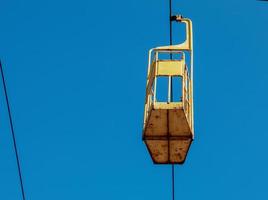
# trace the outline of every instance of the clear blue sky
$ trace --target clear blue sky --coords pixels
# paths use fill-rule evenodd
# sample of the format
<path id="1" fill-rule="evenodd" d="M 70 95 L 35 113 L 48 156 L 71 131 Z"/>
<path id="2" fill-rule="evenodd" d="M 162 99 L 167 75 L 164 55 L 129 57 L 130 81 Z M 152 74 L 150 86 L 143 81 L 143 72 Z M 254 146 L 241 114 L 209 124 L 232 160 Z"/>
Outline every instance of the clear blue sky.
<path id="1" fill-rule="evenodd" d="M 158 1 L 153 0 L 141 1 L 134 0 L 94 1 L 79 0 L 75 1 L 57 0 L 36 1 L 32 0 L 11 0 L 1 1 L 0 24 L 0 56 L 5 70 L 22 168 L 27 200 L 72 200 L 77 199 L 156 200 L 171 199 L 171 166 L 154 166 L 141 139 L 147 60 L 148 50 L 152 47 L 168 44 L 168 0 Z M 268 199 L 268 155 L 267 105 L 268 65 L 267 55 L 268 47 L 268 3 L 251 0 L 228 0 L 224 1 L 206 0 L 198 1 L 174 0 L 174 13 L 180 13 L 192 19 L 194 27 L 195 67 L 195 121 L 196 137 L 185 164 L 176 168 L 176 199 L 198 200 L 237 200 Z M 15 161 L 7 118 L 7 112 L 1 84 L 0 102 L 0 200 L 17 200 L 21 199 Z"/>

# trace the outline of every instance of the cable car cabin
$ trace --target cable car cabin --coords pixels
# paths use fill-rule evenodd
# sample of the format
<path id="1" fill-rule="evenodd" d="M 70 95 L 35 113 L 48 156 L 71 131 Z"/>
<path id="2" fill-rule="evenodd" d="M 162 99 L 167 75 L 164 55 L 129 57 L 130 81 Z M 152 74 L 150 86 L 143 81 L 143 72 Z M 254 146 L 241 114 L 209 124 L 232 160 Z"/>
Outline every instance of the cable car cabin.
<path id="1" fill-rule="evenodd" d="M 186 40 L 183 44 L 159 47 L 149 50 L 149 58 L 147 78 L 144 116 L 143 135 L 143 139 L 151 156 L 154 163 L 159 164 L 182 164 L 185 160 L 190 146 L 194 136 L 193 117 L 193 60 L 192 37 L 192 24 L 190 20 L 177 15 L 177 21 L 186 24 Z M 158 80 L 164 77 L 168 80 L 167 86 L 162 88 L 158 87 Z M 166 101 L 158 100 L 158 99 L 158 94 L 166 94 Z M 179 79 L 180 81 L 179 87 L 175 89 L 173 84 L 175 79 Z M 162 54 L 168 54 L 173 55 L 166 59 L 160 59 Z M 171 98 L 179 93 L 180 97 L 175 100 Z"/>

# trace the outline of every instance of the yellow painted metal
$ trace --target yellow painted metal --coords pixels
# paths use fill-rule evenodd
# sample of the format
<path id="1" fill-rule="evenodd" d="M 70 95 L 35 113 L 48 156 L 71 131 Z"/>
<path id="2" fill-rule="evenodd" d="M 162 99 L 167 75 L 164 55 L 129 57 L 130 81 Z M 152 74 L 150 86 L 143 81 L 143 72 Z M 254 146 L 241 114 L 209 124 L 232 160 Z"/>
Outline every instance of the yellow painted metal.
<path id="1" fill-rule="evenodd" d="M 185 65 L 184 60 L 159 60 L 153 64 L 155 64 L 157 65 L 152 67 L 156 68 L 155 67 L 157 68 L 156 75 L 159 76 L 182 76 L 183 74 L 184 67 Z"/>
<path id="2" fill-rule="evenodd" d="M 194 137 L 193 98 L 193 56 L 192 23 L 190 19 L 184 18 L 177 16 L 177 21 L 186 24 L 186 40 L 181 44 L 154 48 L 149 51 L 148 71 L 147 76 L 144 117 L 143 134 L 143 139 L 151 156 L 155 164 L 182 164 L 185 160 L 192 141 Z M 181 91 L 182 97 L 177 102 L 171 101 L 171 88 L 169 83 L 167 89 L 167 102 L 158 102 L 157 97 L 158 93 L 162 91 L 157 90 L 157 83 L 158 77 L 181 77 L 182 81 Z M 181 58 L 176 60 L 166 59 L 159 59 L 159 54 L 172 54 Z M 186 52 L 189 56 L 185 56 Z"/>
<path id="3" fill-rule="evenodd" d="M 183 107 L 183 103 L 181 102 L 168 102 L 170 103 L 164 102 L 155 102 L 153 106 L 154 109 L 165 109 L 169 110 L 174 109 L 182 109 Z"/>
<path id="4" fill-rule="evenodd" d="M 187 18 L 183 18 L 182 16 L 177 16 L 177 21 L 185 24 L 186 26 L 186 39 L 183 43 L 176 45 L 164 46 L 158 47 L 155 49 L 162 50 L 184 50 L 189 51 L 193 50 L 193 37 L 192 30 L 193 30 L 192 26 L 192 22 L 191 20 Z"/>

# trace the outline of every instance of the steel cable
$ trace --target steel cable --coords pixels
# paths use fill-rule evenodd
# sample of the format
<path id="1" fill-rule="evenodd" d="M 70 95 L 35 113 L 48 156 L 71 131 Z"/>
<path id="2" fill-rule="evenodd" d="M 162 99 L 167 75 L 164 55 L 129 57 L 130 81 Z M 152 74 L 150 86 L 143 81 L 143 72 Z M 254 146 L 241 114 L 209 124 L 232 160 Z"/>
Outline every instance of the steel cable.
<path id="1" fill-rule="evenodd" d="M 20 163 L 19 156 L 18 152 L 16 139 L 15 134 L 12 117 L 9 100 L 7 90 L 6 82 L 2 65 L 1 60 L 0 62 L 0 68 L 2 81 L 4 92 L 6 102 L 7 106 L 9 121 L 11 132 L 13 143 L 13 145 L 15 153 L 16 160 L 18 173 L 19 177 L 21 191 L 22 197 L 23 200 L 27 199 L 25 197 L 25 195 L 24 186 L 22 176 L 21 166 Z"/>
<path id="2" fill-rule="evenodd" d="M 172 31 L 172 19 L 171 21 L 172 13 L 172 0 L 169 0 L 169 41 L 171 46 L 173 41 L 172 38 L 173 35 L 172 34 L 173 29 Z M 175 171 L 174 164 L 172 164 L 172 200 L 175 200 Z M 173 100 L 173 90 L 172 77 L 170 77 L 170 89 L 171 93 L 170 97 L 171 103 Z M 172 59 L 172 53 L 170 53 L 170 59 Z M 169 146 L 169 141 L 168 144 Z"/>

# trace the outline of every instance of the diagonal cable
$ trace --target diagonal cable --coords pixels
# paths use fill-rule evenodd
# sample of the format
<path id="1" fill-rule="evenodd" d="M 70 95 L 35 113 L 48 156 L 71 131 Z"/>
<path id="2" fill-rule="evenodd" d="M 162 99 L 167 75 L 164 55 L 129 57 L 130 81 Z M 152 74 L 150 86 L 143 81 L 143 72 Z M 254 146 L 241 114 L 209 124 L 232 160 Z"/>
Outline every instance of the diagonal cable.
<path id="1" fill-rule="evenodd" d="M 12 137 L 13 141 L 13 145 L 15 153 L 16 160 L 18 173 L 20 182 L 20 186 L 22 195 L 22 199 L 24 200 L 26 199 L 25 196 L 24 186 L 23 184 L 21 168 L 20 163 L 19 157 L 16 140 L 13 123 L 12 117 L 9 100 L 7 90 L 5 78 L 3 69 L 1 61 L 0 62 L 0 67 L 1 75 L 4 91 L 5 98 L 7 106 L 9 121 Z"/>

